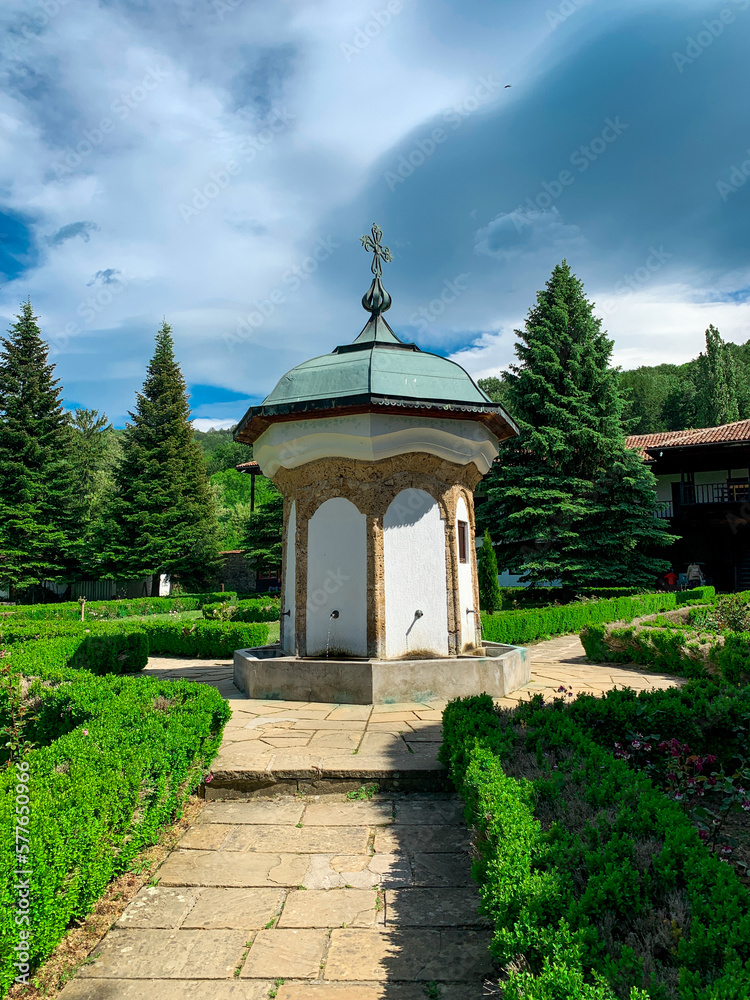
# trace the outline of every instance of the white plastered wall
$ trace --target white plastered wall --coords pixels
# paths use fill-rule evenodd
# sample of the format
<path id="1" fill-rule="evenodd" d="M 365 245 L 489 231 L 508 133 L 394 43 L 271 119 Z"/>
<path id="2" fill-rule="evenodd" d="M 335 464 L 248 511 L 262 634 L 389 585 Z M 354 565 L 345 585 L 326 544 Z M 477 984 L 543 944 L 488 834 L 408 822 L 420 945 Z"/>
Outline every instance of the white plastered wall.
<path id="1" fill-rule="evenodd" d="M 441 656 L 448 656 L 447 586 L 445 528 L 438 504 L 427 492 L 416 489 L 407 489 L 400 492 L 389 505 L 383 523 L 385 619 L 385 656 L 390 659 L 401 657 L 419 651 Z"/>
<path id="2" fill-rule="evenodd" d="M 366 579 L 366 517 L 346 498 L 334 498 L 322 503 L 308 523 L 306 633 L 307 656 L 325 655 L 329 645 L 332 657 L 335 653 L 365 657 L 367 652 Z M 338 617 L 331 618 L 332 611 L 338 611 Z"/>
<path id="3" fill-rule="evenodd" d="M 296 651 L 295 633 L 296 587 L 296 501 L 292 500 L 287 527 L 286 556 L 284 571 L 284 615 L 281 620 L 283 629 L 282 645 L 285 652 L 290 655 L 295 655 Z"/>
<path id="4" fill-rule="evenodd" d="M 481 474 L 486 474 L 498 452 L 497 438 L 480 421 L 417 416 L 372 413 L 303 419 L 276 423 L 267 428 L 254 442 L 253 453 L 265 476 L 273 477 L 280 468 L 292 469 L 323 458 L 336 457 L 367 461 L 376 461 L 411 452 L 425 452 L 462 466 L 474 461 Z"/>
<path id="5" fill-rule="evenodd" d="M 467 548 L 467 559 L 465 563 L 458 562 L 458 583 L 460 607 L 460 626 L 461 630 L 459 647 L 461 651 L 467 646 L 474 646 L 476 642 L 476 620 L 478 614 L 474 614 L 474 603 L 473 580 L 473 564 L 472 557 L 474 542 L 471 532 L 467 506 L 463 497 L 459 497 L 456 510 L 456 551 L 458 556 L 458 522 L 463 521 L 469 524 L 469 534 Z"/>

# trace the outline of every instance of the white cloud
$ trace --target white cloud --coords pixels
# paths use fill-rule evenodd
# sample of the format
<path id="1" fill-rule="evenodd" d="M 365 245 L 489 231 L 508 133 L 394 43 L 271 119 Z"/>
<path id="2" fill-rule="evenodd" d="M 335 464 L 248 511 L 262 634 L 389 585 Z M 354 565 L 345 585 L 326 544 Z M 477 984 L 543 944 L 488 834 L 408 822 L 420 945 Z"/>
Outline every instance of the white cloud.
<path id="1" fill-rule="evenodd" d="M 236 426 L 237 420 L 231 420 L 221 419 L 215 420 L 207 418 L 194 418 L 192 422 L 194 429 L 205 432 L 214 429 L 228 429 Z"/>

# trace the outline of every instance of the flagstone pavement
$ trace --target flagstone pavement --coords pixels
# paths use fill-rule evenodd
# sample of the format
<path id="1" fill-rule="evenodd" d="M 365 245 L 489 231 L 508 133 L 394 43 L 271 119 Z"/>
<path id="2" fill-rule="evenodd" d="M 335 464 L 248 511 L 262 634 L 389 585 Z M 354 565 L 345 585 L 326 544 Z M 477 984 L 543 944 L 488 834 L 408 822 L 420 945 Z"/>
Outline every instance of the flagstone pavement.
<path id="1" fill-rule="evenodd" d="M 61 1000 L 325 1000 L 478 1000 L 492 971 L 488 948 L 490 936 L 470 874 L 470 838 L 458 799 L 448 791 L 420 791 L 420 786 L 437 789 L 445 776 L 438 759 L 443 702 L 361 706 L 250 700 L 233 686 L 231 663 L 153 658 L 145 673 L 166 678 L 187 678 L 216 686 L 233 708 L 201 814 L 157 872 L 154 884 L 144 887 L 60 994 Z M 619 685 L 641 690 L 680 684 L 681 680 L 613 665 L 590 665 L 577 636 L 565 636 L 531 646 L 532 683 L 500 702 L 509 706 L 536 693 L 551 697 L 561 689 L 599 694 Z M 387 789 L 370 799 L 348 799 L 345 791 L 371 781 Z"/>

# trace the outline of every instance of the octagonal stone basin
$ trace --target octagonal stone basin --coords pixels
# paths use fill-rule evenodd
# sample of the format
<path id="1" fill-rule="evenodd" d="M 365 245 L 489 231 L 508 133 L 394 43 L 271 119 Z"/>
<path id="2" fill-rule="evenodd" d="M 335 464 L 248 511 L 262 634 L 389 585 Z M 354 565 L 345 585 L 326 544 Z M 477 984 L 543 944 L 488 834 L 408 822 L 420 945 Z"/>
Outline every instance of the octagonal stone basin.
<path id="1" fill-rule="evenodd" d="M 367 659 L 304 659 L 288 656 L 276 645 L 234 651 L 234 684 L 250 698 L 344 704 L 380 704 L 450 699 L 485 693 L 500 699 L 530 681 L 530 662 L 525 648 L 486 642 L 483 655 L 463 655 L 452 658 L 389 660 Z"/>

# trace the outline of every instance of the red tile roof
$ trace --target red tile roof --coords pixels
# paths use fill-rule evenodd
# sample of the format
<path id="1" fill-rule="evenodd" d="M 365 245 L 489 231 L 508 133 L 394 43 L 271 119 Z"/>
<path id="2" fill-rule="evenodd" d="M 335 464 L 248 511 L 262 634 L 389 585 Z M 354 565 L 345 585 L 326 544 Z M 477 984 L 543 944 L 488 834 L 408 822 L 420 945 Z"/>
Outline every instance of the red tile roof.
<path id="1" fill-rule="evenodd" d="M 237 471 L 246 472 L 253 472 L 260 471 L 259 464 L 255 461 L 251 460 L 240 464 L 235 467 Z"/>
<path id="2" fill-rule="evenodd" d="M 626 440 L 626 446 L 638 452 L 646 459 L 648 452 L 654 449 L 662 449 L 722 443 L 750 443 L 750 420 L 744 420 L 714 427 L 662 432 L 629 436 Z"/>

